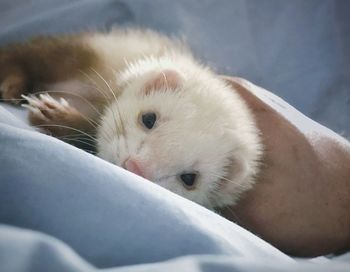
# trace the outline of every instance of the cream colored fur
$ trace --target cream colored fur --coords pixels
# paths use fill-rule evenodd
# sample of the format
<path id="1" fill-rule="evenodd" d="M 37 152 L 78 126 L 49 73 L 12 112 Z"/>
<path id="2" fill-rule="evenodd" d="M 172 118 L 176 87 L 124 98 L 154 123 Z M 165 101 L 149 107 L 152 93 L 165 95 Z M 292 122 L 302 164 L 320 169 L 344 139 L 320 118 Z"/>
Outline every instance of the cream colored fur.
<path id="1" fill-rule="evenodd" d="M 98 156 L 120 166 L 130 155 L 146 168 L 148 177 L 156 183 L 184 197 L 210 208 L 234 204 L 242 193 L 253 186 L 258 169 L 262 148 L 259 137 L 259 132 L 249 111 L 243 100 L 215 74 L 207 68 L 197 63 L 186 48 L 180 43 L 151 32 L 131 31 L 97 34 L 85 37 L 86 43 L 99 53 L 101 60 L 101 74 L 107 79 L 117 98 L 110 96 L 111 102 L 106 109 L 101 119 L 98 135 Z M 176 88 L 165 85 L 147 95 L 144 90 L 145 85 L 149 80 L 167 70 L 175 71 L 180 79 Z M 139 121 L 140 112 L 155 111 L 159 119 L 154 129 L 148 131 L 143 128 Z M 195 171 L 200 174 L 194 189 L 189 190 L 184 187 L 178 177 L 183 171 Z"/>

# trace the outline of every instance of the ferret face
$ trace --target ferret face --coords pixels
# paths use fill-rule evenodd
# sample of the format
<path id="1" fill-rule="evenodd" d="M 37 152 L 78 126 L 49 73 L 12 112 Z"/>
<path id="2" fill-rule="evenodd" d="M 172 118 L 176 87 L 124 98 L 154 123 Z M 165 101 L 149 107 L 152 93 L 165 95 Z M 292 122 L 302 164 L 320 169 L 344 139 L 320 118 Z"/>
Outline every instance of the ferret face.
<path id="1" fill-rule="evenodd" d="M 206 84 L 183 79 L 177 72 L 167 70 L 160 73 L 148 75 L 144 78 L 129 82 L 117 99 L 107 108 L 98 131 L 98 152 L 100 157 L 139 175 L 173 192 L 207 207 L 223 206 L 225 202 L 234 201 L 234 196 L 222 194 L 222 192 L 230 193 L 234 188 L 238 192 L 244 186 L 243 182 L 249 170 L 245 153 L 250 153 L 246 149 L 245 143 L 238 134 L 225 105 L 226 101 L 214 101 L 210 95 L 206 95 Z"/>

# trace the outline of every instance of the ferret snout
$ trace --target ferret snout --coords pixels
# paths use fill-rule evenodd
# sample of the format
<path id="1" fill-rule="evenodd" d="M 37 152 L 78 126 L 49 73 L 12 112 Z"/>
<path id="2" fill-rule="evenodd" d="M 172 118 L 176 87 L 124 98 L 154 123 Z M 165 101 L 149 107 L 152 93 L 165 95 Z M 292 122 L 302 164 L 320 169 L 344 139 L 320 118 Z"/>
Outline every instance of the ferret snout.
<path id="1" fill-rule="evenodd" d="M 147 179 L 149 178 L 145 170 L 145 166 L 140 162 L 131 157 L 130 157 L 124 161 L 122 165 L 123 168 L 135 174 Z"/>

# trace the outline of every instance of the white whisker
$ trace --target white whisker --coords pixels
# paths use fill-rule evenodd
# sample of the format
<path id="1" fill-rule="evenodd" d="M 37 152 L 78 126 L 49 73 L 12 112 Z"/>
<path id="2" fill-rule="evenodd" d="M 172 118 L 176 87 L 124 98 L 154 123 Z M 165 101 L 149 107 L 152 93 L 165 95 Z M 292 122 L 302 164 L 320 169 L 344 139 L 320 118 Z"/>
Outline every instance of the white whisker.
<path id="1" fill-rule="evenodd" d="M 91 67 L 90 69 L 94 72 L 96 73 L 96 74 L 105 84 L 115 100 L 117 108 L 117 111 L 121 127 L 121 134 L 125 133 L 125 128 L 121 113 L 119 107 L 119 103 L 117 98 L 113 90 L 106 80 L 105 80 L 101 74 L 97 72 L 94 68 Z M 117 128 L 119 127 L 117 122 L 115 118 L 115 114 L 113 110 L 113 107 L 111 107 L 111 110 L 113 115 L 114 121 L 115 123 Z M 127 150 L 128 149 L 129 149 L 127 145 L 126 143 Z"/>
<path id="2" fill-rule="evenodd" d="M 17 99 L 13 98 L 9 99 L 1 98 L 0 101 L 9 102 L 17 102 L 15 103 L 22 101 L 24 101 L 24 99 Z"/>
<path id="3" fill-rule="evenodd" d="M 94 72 L 95 72 L 98 77 L 103 81 L 112 95 L 117 104 L 118 104 L 118 100 L 113 90 L 109 84 L 103 77 L 100 73 L 98 73 L 95 69 L 91 67 L 90 69 Z M 117 109 L 119 117 L 122 127 L 123 131 L 124 130 L 124 126 L 121 116 L 119 109 L 119 107 L 117 107 Z"/>
<path id="4" fill-rule="evenodd" d="M 78 142 L 91 147 L 95 148 L 95 144 L 90 143 L 86 141 L 80 139 L 67 137 L 65 136 L 60 136 L 62 137 L 57 137 L 55 138 L 61 139 L 65 141 L 71 141 Z"/>
<path id="5" fill-rule="evenodd" d="M 59 136 L 56 138 L 63 137 L 69 137 L 73 139 L 75 138 L 77 139 L 81 138 L 87 141 L 96 142 L 97 139 L 91 136 L 94 139 L 83 137 L 81 133 L 74 133 L 72 134 L 67 134 L 60 136 Z"/>
<path id="6" fill-rule="evenodd" d="M 91 76 L 84 72 L 85 71 L 80 70 L 80 71 L 91 83 L 95 85 L 95 89 L 103 96 L 106 102 L 106 104 L 110 104 L 108 96 L 105 94 L 104 90 L 100 89 L 98 84 L 97 83 Z M 115 117 L 115 113 L 113 109 L 111 109 L 114 121 L 117 126 L 117 122 Z M 104 136 L 108 138 L 106 139 L 111 139 L 113 138 L 113 134 L 112 136 L 105 134 Z M 94 69 L 91 68 L 91 70 L 95 72 L 99 77 L 103 77 L 101 75 L 97 73 Z M 114 129 L 114 128 L 110 126 L 110 130 L 113 131 Z M 119 114 L 119 118 L 121 121 L 120 112 Z M 107 86 L 109 86 L 108 83 Z M 119 108 L 118 111 L 119 113 Z M 101 114 L 100 117 L 102 116 Z"/>
<path id="7" fill-rule="evenodd" d="M 79 132 L 84 135 L 90 138 L 91 139 L 95 140 L 96 139 L 89 134 L 83 131 L 69 126 L 61 125 L 52 124 L 44 125 L 46 124 L 42 124 L 40 125 L 36 125 L 33 127 L 59 127 L 73 130 Z"/>
<path id="8" fill-rule="evenodd" d="M 93 84 L 94 84 L 95 88 L 94 89 L 98 91 L 104 98 L 107 104 L 109 103 L 109 99 L 108 97 L 103 90 L 104 89 L 100 89 L 99 86 L 95 80 L 89 75 L 83 71 L 82 70 L 78 70 Z"/>
<path id="9" fill-rule="evenodd" d="M 210 174 L 217 178 L 224 180 L 233 184 L 239 187 L 246 189 L 246 186 L 243 185 L 237 182 L 234 182 L 234 181 L 227 178 L 221 175 L 215 174 L 217 173 L 210 172 Z"/>

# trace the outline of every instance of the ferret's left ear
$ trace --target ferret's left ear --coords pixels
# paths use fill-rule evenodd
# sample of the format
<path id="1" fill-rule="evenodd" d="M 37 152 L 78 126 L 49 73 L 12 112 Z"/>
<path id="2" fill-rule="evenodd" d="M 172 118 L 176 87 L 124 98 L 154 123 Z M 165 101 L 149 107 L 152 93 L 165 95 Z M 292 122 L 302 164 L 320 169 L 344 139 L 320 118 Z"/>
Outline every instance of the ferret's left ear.
<path id="1" fill-rule="evenodd" d="M 144 87 L 144 91 L 146 95 L 154 91 L 163 90 L 175 90 L 179 88 L 181 86 L 182 82 L 182 78 L 180 74 L 176 71 L 172 70 L 163 70 L 154 76 L 145 83 Z"/>
<path id="2" fill-rule="evenodd" d="M 230 162 L 231 162 L 226 169 L 226 175 L 228 179 L 223 179 L 220 184 L 221 190 L 224 190 L 228 192 L 231 192 L 232 194 L 237 193 L 237 189 L 240 190 L 244 191 L 245 189 L 249 189 L 252 185 L 253 184 L 242 183 L 246 178 L 249 172 L 249 166 L 245 158 L 237 156 L 233 158 L 230 158 Z M 230 182 L 230 180 L 234 180 L 236 182 Z"/>

